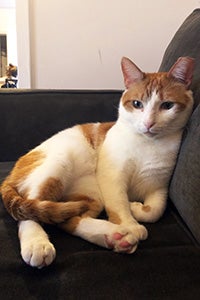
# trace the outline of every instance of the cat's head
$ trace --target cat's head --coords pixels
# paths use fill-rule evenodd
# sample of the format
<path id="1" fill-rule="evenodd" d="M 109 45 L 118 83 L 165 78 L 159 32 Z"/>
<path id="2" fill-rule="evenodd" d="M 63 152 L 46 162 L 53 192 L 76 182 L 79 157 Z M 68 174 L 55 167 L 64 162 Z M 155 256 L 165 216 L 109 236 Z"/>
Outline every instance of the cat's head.
<path id="1" fill-rule="evenodd" d="M 183 129 L 187 122 L 192 110 L 193 104 L 192 92 L 188 89 L 192 79 L 194 64 L 194 60 L 189 57 L 180 57 L 168 72 L 152 73 L 143 73 L 130 59 L 123 57 L 121 64 L 126 89 L 121 98 L 119 109 L 119 120 L 125 123 L 138 133 L 150 138 L 155 137 L 159 137 L 168 134 L 172 134 Z"/>

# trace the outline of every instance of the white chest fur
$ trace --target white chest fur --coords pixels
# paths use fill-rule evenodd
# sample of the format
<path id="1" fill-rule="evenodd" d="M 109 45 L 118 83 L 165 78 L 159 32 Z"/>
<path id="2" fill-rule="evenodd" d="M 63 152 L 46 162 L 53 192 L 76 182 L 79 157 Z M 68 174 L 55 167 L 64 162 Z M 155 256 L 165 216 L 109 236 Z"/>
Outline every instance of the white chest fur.
<path id="1" fill-rule="evenodd" d="M 139 200 L 144 197 L 146 193 L 149 193 L 151 189 L 160 188 L 163 186 L 167 186 L 174 166 L 176 157 L 180 141 L 181 133 L 157 138 L 153 137 L 148 137 L 136 133 L 126 126 L 124 126 L 121 122 L 117 122 L 109 131 L 102 147 L 100 154 L 100 161 L 102 164 L 102 168 L 107 169 L 112 169 L 112 173 L 110 170 L 110 177 L 117 173 L 115 172 L 121 173 L 121 179 L 127 186 L 127 191 L 130 197 L 134 194 L 134 200 Z"/>

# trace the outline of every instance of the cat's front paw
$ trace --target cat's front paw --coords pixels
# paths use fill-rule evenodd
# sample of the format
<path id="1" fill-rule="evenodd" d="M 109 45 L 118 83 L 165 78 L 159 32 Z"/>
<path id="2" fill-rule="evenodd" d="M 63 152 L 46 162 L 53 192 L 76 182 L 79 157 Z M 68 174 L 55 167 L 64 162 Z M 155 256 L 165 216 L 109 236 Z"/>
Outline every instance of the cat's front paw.
<path id="1" fill-rule="evenodd" d="M 157 208 L 156 206 L 152 207 L 151 205 L 146 205 L 142 203 L 138 202 L 131 202 L 130 205 L 131 211 L 135 219 L 140 222 L 151 222 L 151 223 L 155 222 L 159 219 L 162 214 L 164 209 L 163 209 L 158 206 Z"/>
<path id="2" fill-rule="evenodd" d="M 54 247 L 52 243 L 51 244 L 48 240 L 38 239 L 34 239 L 24 243 L 21 246 L 21 254 L 24 261 L 29 265 L 33 267 L 42 268 L 51 264 L 54 259 L 56 255 L 56 252 Z"/>
<path id="3" fill-rule="evenodd" d="M 148 205 L 144 205 L 143 203 L 139 202 L 132 202 L 130 205 L 131 211 L 135 219 L 140 222 L 150 222 L 151 220 L 151 207 Z"/>

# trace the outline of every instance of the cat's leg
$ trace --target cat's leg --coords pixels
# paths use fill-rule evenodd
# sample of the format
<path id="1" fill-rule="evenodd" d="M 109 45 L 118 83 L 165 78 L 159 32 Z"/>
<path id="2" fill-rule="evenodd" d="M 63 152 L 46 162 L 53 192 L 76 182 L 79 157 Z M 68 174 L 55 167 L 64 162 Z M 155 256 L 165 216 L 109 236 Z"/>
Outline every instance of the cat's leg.
<path id="1" fill-rule="evenodd" d="M 124 227 L 121 225 L 115 224 L 105 220 L 99 219 L 94 219 L 95 215 L 94 211 L 89 211 L 86 215 L 72 218 L 65 223 L 60 224 L 59 227 L 71 234 L 82 238 L 90 242 L 105 248 L 111 249 L 116 252 L 132 253 L 136 250 L 138 243 L 138 239 L 132 233 L 129 228 Z"/>
<path id="2" fill-rule="evenodd" d="M 145 197 L 144 203 L 138 202 L 134 202 L 130 203 L 131 210 L 134 217 L 134 218 L 140 222 L 148 222 L 152 223 L 157 221 L 163 214 L 166 207 L 167 197 L 167 191 L 165 190 L 161 189 L 153 192 Z"/>
<path id="3" fill-rule="evenodd" d="M 123 171 L 117 169 L 112 167 L 108 169 L 106 165 L 105 168 L 99 168 L 98 178 L 103 198 L 104 205 L 110 222 L 116 224 L 122 228 L 126 228 L 128 233 L 127 238 L 128 243 L 130 239 L 135 240 L 139 243 L 139 240 L 145 240 L 148 235 L 146 228 L 142 224 L 141 226 L 133 216 L 131 212 L 130 205 L 127 193 L 127 185 Z"/>
<path id="4" fill-rule="evenodd" d="M 96 218 L 103 209 L 103 205 L 101 200 L 97 200 L 91 199 L 89 202 L 90 209 L 86 212 L 80 216 L 74 217 L 66 222 L 59 225 L 62 229 L 76 236 L 78 236 L 90 242 L 106 248 L 112 249 L 116 252 L 132 253 L 136 250 L 139 240 L 147 238 L 147 232 L 145 228 L 137 223 L 133 218 L 130 211 L 129 202 L 127 208 L 128 211 L 126 215 L 131 218 L 126 217 L 126 223 L 124 218 L 117 217 L 117 212 L 113 214 L 114 210 L 110 211 L 110 221 L 97 219 Z M 120 207 L 118 211 L 121 211 Z M 121 222 L 121 218 L 123 221 L 125 222 Z"/>
<path id="5" fill-rule="evenodd" d="M 48 236 L 47 235 L 41 226 L 41 225 L 33 221 L 29 220 L 25 221 L 23 221 L 19 222 L 19 234 L 18 232 L 20 242 L 21 250 L 21 254 L 24 261 L 29 265 L 33 267 L 41 268 L 45 266 L 50 265 L 54 259 L 56 255 L 56 253 L 55 249 L 53 245 L 49 240 Z"/>
<path id="6" fill-rule="evenodd" d="M 129 244 L 129 240 L 134 240 L 138 242 L 147 238 L 148 234 L 147 230 L 144 226 L 139 224 L 133 216 L 131 212 L 130 205 L 128 197 L 128 191 L 129 179 L 133 172 L 133 168 L 130 163 L 128 163 L 126 146 L 123 142 L 118 148 L 118 137 L 119 133 L 117 128 L 117 131 L 111 132 L 108 133 L 107 140 L 105 140 L 100 152 L 99 157 L 97 169 L 97 177 L 98 183 L 100 188 L 105 209 L 107 213 L 109 221 L 117 225 L 122 228 L 126 228 L 128 234 L 125 238 Z M 122 134 L 122 142 L 124 138 L 124 134 Z"/>
<path id="7" fill-rule="evenodd" d="M 121 195 L 121 198 L 116 197 L 115 200 L 111 201 L 110 200 L 107 204 L 105 200 L 105 204 L 106 210 L 108 217 L 109 221 L 122 227 L 127 229 L 130 235 L 139 242 L 140 240 L 144 240 L 148 237 L 148 233 L 145 227 L 137 222 L 137 221 L 133 216 L 131 212 L 130 205 L 128 199 L 127 197 L 126 199 L 126 194 L 123 195 Z"/>

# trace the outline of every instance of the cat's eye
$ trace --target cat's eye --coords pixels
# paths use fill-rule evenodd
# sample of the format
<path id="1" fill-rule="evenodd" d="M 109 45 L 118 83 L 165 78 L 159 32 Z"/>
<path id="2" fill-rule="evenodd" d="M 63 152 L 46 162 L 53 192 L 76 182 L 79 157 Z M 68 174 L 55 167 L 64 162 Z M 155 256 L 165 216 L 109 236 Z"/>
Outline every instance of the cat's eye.
<path id="1" fill-rule="evenodd" d="M 133 102 L 132 100 L 132 104 L 134 108 L 138 109 L 142 109 L 143 107 L 143 103 L 142 102 L 138 100 L 134 100 Z"/>
<path id="2" fill-rule="evenodd" d="M 160 107 L 160 108 L 164 110 L 168 110 L 172 108 L 174 106 L 174 102 L 166 101 L 167 102 L 163 102 Z"/>

